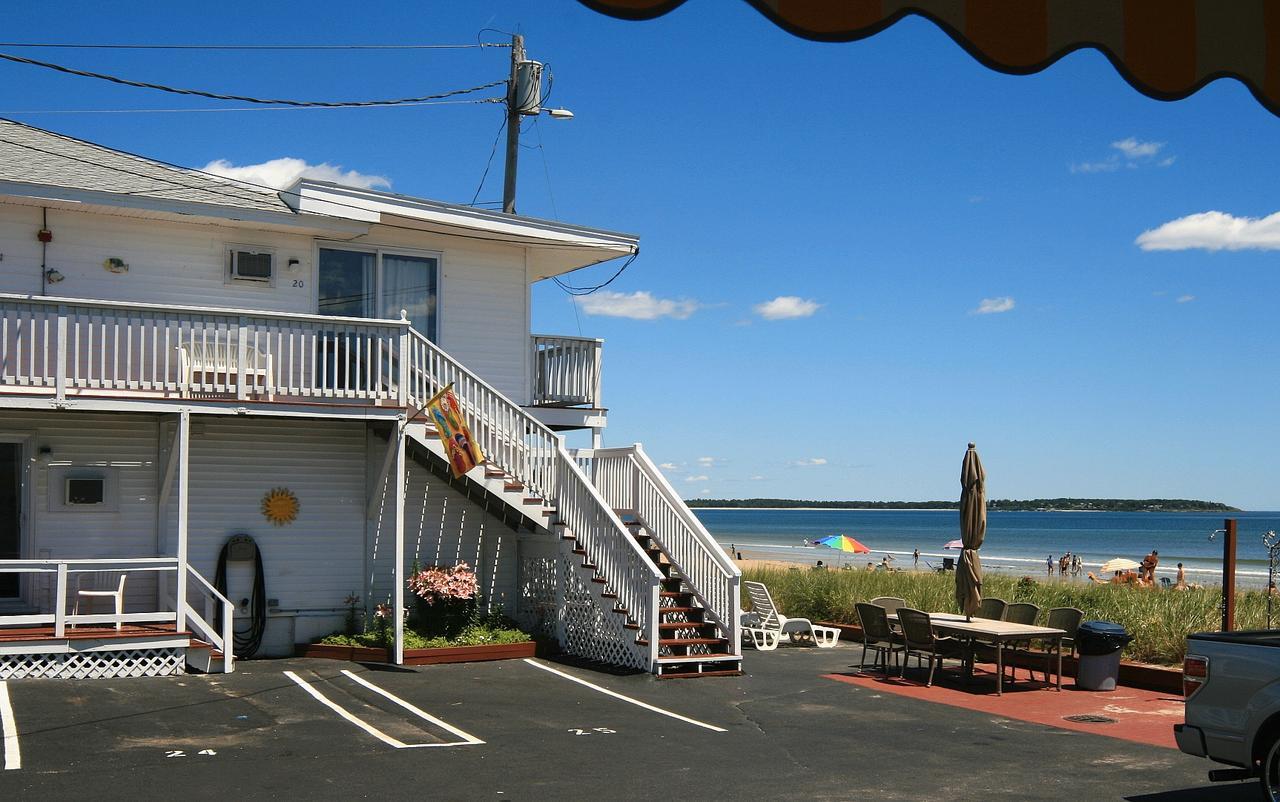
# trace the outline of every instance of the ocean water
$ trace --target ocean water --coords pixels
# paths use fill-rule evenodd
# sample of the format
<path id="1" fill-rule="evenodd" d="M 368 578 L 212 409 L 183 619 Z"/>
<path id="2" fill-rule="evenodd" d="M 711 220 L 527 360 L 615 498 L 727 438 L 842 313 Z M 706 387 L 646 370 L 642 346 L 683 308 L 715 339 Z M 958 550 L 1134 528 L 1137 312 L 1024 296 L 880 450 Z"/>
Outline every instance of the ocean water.
<path id="1" fill-rule="evenodd" d="M 1221 533 L 1211 542 L 1209 534 L 1223 526 L 1225 516 L 1238 520 L 1237 579 L 1240 586 L 1266 586 L 1269 554 L 1261 539 L 1267 530 L 1280 531 L 1280 512 L 1205 513 L 989 512 L 986 537 L 980 553 L 985 568 L 1044 576 L 1046 557 L 1059 558 L 1066 550 L 1081 555 L 1087 571 L 1112 558 L 1123 557 L 1139 561 L 1154 548 L 1159 551 L 1158 575 L 1174 576 L 1177 562 L 1183 562 L 1189 582 L 1208 584 L 1220 582 L 1223 546 Z M 960 537 L 957 510 L 847 510 L 697 509 L 693 510 L 717 541 L 760 557 L 805 562 L 864 566 L 868 560 L 878 562 L 884 554 L 894 555 L 898 567 L 910 567 L 913 548 L 921 551 L 921 567 L 939 566 L 944 556 L 958 557 L 957 551 L 943 551 L 944 543 Z M 871 555 L 853 555 L 804 544 L 831 534 L 848 534 L 872 549 Z"/>

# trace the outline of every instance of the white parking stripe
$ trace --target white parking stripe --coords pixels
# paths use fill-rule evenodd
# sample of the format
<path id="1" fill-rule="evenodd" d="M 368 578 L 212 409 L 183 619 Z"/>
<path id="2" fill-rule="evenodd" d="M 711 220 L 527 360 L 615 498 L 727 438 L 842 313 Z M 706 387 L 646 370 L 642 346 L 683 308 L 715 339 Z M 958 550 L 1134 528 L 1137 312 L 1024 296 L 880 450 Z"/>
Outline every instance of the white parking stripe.
<path id="1" fill-rule="evenodd" d="M 400 698 L 347 670 L 341 670 L 343 675 L 392 701 L 423 719 L 454 734 L 464 740 L 460 743 L 475 744 L 485 744 L 483 741 L 437 718 Z M 439 744 L 443 745 L 460 745 L 458 744 Z"/>
<path id="2" fill-rule="evenodd" d="M 480 744 L 485 743 L 444 723 L 408 703 L 357 677 L 344 670 L 344 674 L 363 685 L 393 700 L 406 709 L 427 720 L 437 724 L 467 740 L 458 742 L 438 743 L 407 744 L 388 735 L 345 709 L 325 696 L 318 690 L 300 678 L 290 670 L 282 673 L 300 686 L 311 696 L 346 720 L 364 730 L 386 744 L 398 749 L 444 747 Z"/>
<path id="3" fill-rule="evenodd" d="M 687 723 L 717 732 L 726 732 L 726 729 L 690 718 L 637 700 L 596 685 L 531 659 L 524 659 L 525 663 L 540 669 L 559 676 L 607 695 L 632 704 Z"/>
<path id="4" fill-rule="evenodd" d="M 7 683 L 0 680 L 0 733 L 3 737 L 4 770 L 15 770 L 21 768 L 21 757 L 15 720 L 7 688 Z"/>

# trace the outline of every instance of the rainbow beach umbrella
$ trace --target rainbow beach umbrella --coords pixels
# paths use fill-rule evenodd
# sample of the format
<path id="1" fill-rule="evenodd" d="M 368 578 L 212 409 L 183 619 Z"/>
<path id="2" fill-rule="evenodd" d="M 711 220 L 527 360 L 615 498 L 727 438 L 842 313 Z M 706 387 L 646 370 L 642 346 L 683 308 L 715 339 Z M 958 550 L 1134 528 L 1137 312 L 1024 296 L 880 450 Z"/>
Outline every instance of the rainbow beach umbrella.
<path id="1" fill-rule="evenodd" d="M 859 553 L 870 553 L 870 549 L 866 546 L 855 539 L 844 535 L 831 535 L 814 541 L 816 545 L 819 545 L 845 552 L 858 554 Z"/>

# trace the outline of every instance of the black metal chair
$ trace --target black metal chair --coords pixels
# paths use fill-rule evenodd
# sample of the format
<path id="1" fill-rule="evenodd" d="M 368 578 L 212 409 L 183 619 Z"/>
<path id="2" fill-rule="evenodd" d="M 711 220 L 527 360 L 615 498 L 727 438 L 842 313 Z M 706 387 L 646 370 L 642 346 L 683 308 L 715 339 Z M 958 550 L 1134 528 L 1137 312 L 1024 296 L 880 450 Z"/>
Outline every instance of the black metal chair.
<path id="1" fill-rule="evenodd" d="M 897 664 L 896 654 L 902 647 L 901 637 L 892 631 L 887 618 L 887 611 L 882 606 L 866 603 L 856 603 L 855 608 L 863 633 L 863 642 L 864 648 L 863 665 L 865 665 L 865 652 L 870 650 L 876 653 L 872 666 L 874 668 L 882 664 L 886 675 L 889 671 L 889 656 L 893 655 Z"/>
<path id="2" fill-rule="evenodd" d="M 898 609 L 898 617 L 903 635 L 904 654 L 900 676 L 904 678 L 908 656 L 915 655 L 919 660 L 927 659 L 929 663 L 929 672 L 925 687 L 930 687 L 936 668 L 941 665 L 944 658 L 961 658 L 962 652 L 959 641 L 952 637 L 940 637 L 935 634 L 928 613 L 908 607 Z"/>
<path id="3" fill-rule="evenodd" d="M 1008 622 L 1027 625 L 1035 625 L 1041 607 L 1032 603 L 1021 602 L 1007 605 L 1004 614 L 1004 620 Z M 1030 649 L 1032 638 L 1021 641 L 1015 641 L 1005 644 L 1006 652 L 1012 657 L 1016 657 L 1020 649 L 1025 652 Z M 1016 663 L 1006 658 L 1005 663 L 1010 669 L 1011 680 L 1016 680 Z M 1028 668 L 1028 678 L 1033 678 L 1032 670 Z"/>
<path id="4" fill-rule="evenodd" d="M 1005 611 L 1008 606 L 1007 601 L 997 598 L 983 598 L 975 617 L 991 620 L 1004 620 Z"/>
<path id="5" fill-rule="evenodd" d="M 1061 649 L 1069 649 L 1068 654 L 1074 656 L 1076 651 L 1076 641 L 1079 627 L 1083 620 L 1084 612 L 1078 608 L 1068 607 L 1050 608 L 1047 614 L 1046 627 L 1063 630 L 1066 634 L 1061 639 Z M 1041 641 L 1046 653 L 1044 675 L 1046 684 L 1050 673 L 1050 658 L 1049 643 Z"/>

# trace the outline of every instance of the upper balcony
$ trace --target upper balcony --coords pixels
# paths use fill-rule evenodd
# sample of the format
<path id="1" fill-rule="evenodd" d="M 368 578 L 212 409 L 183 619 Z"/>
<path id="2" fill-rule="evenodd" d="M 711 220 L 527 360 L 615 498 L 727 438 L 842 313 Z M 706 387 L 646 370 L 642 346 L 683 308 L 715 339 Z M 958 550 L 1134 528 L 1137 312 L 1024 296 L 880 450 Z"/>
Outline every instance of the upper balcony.
<path id="1" fill-rule="evenodd" d="M 179 405 L 208 412 L 241 413 L 252 411 L 337 417 L 385 417 L 425 401 L 436 388 L 438 352 L 411 329 L 408 321 L 370 319 L 0 294 L 0 406 L 36 408 L 147 409 L 162 411 Z M 601 340 L 533 336 L 531 408 L 547 425 L 561 429 L 603 426 L 603 410 L 598 409 Z"/>

